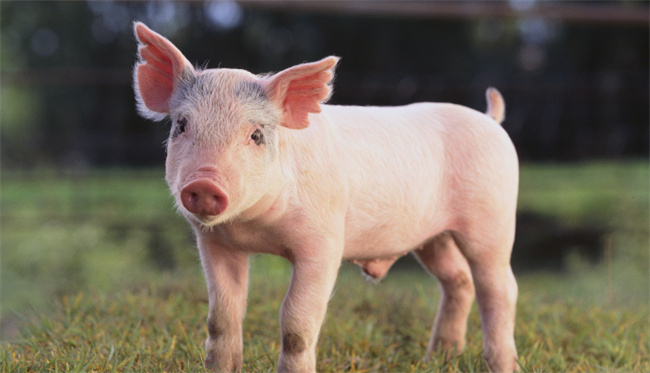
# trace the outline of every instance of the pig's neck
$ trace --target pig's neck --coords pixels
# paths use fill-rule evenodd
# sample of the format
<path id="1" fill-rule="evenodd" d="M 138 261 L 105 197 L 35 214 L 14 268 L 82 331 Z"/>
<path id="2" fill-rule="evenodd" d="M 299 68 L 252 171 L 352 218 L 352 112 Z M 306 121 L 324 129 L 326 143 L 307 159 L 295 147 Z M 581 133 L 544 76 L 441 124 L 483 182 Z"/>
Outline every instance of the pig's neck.
<path id="1" fill-rule="evenodd" d="M 281 179 L 288 181 L 287 196 L 290 200 L 290 206 L 300 209 L 306 206 L 327 206 L 332 209 L 336 205 L 345 204 L 347 193 L 347 180 L 345 176 L 346 165 L 340 158 L 342 153 L 339 144 L 341 143 L 339 130 L 336 124 L 331 119 L 323 104 L 323 112 L 319 114 L 310 114 L 310 127 L 300 130 L 281 129 L 280 144 L 278 161 L 280 165 Z M 332 201 L 333 197 L 337 201 Z"/>

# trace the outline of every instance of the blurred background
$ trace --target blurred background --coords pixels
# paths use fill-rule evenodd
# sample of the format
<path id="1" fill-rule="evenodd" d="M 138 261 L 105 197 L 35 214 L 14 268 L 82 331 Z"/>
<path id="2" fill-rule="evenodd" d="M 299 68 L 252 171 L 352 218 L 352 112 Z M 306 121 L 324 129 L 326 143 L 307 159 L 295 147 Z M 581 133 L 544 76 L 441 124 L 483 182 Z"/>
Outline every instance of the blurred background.
<path id="1" fill-rule="evenodd" d="M 1 329 L 4 340 L 16 335 L 19 316 L 29 309 L 47 309 L 54 298 L 89 288 L 108 290 L 166 276 L 200 278 L 200 269 L 188 225 L 174 211 L 163 179 L 164 147 L 170 124 L 149 122 L 137 116 L 130 79 L 137 52 L 131 24 L 137 19 L 172 40 L 192 63 L 200 66 L 241 68 L 260 74 L 334 54 L 341 57 L 331 103 L 350 105 L 398 105 L 419 101 L 453 102 L 484 111 L 486 87 L 496 86 L 506 99 L 507 114 L 504 126 L 518 150 L 522 165 L 519 225 L 513 264 L 523 286 L 547 281 L 546 294 L 593 297 L 604 304 L 648 304 L 648 287 L 649 7 L 645 1 L 419 1 L 328 1 L 221 0 L 176 2 L 168 1 L 0 1 L 0 106 L 2 187 L 1 206 Z M 407 260 L 396 269 L 410 270 L 413 266 Z"/>

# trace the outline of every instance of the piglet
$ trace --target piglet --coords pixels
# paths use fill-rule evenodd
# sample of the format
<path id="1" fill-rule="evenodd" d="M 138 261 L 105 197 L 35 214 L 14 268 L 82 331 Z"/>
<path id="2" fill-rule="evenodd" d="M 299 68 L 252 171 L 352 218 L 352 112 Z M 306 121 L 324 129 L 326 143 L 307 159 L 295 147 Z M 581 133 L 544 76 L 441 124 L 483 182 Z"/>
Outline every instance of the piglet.
<path id="1" fill-rule="evenodd" d="M 291 282 L 280 312 L 281 348 L 276 369 L 281 372 L 313 372 L 316 368 L 315 348 L 342 259 L 357 263 L 367 275 L 377 280 L 383 277 L 397 258 L 410 252 L 439 280 L 442 296 L 425 357 L 433 353 L 460 353 L 465 346 L 467 318 L 476 293 L 481 317 L 485 359 L 491 371 L 506 372 L 517 370 L 514 330 L 517 286 L 510 264 L 518 187 L 518 160 L 513 144 L 499 123 L 504 119 L 504 101 L 496 89 L 487 89 L 488 114 L 449 103 L 420 103 L 397 107 L 332 106 L 323 104 L 330 96 L 337 56 L 297 65 L 275 74 L 256 75 L 240 69 L 196 69 L 170 41 L 140 23 L 135 23 L 139 57 L 134 72 L 134 86 L 139 114 L 154 121 L 170 118 L 172 125 L 167 145 L 166 180 L 179 209 L 195 231 L 209 296 L 205 366 L 216 371 L 241 371 L 243 366 L 242 323 L 246 306 L 249 256 L 257 252 L 282 256 L 293 264 Z"/>

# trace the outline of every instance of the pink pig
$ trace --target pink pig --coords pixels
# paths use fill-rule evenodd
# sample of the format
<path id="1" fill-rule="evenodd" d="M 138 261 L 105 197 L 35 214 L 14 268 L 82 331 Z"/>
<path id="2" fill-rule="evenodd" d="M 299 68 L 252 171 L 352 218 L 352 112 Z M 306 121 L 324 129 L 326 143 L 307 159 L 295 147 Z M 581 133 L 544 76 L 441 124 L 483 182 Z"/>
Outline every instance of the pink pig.
<path id="1" fill-rule="evenodd" d="M 282 343 L 277 371 L 312 372 L 316 370 L 315 347 L 342 259 L 355 262 L 373 279 L 381 279 L 398 257 L 410 252 L 439 280 L 442 296 L 426 355 L 464 350 L 467 319 L 476 292 L 482 323 L 485 360 L 492 371 L 507 372 L 518 370 L 514 331 L 517 285 L 510 265 L 518 187 L 518 161 L 512 142 L 499 124 L 504 119 L 504 101 L 496 89 L 487 89 L 488 115 L 461 106 L 443 103 L 421 103 L 400 107 L 331 106 L 322 104 L 331 95 L 331 84 L 338 57 L 329 57 L 314 63 L 301 64 L 272 75 L 256 75 L 238 69 L 196 69 L 170 41 L 137 22 L 134 29 L 139 43 L 139 60 L 134 71 L 134 85 L 140 115 L 153 120 L 172 119 L 172 129 L 167 145 L 166 180 L 180 210 L 195 230 L 209 295 L 205 366 L 217 371 L 241 371 L 243 364 L 242 323 L 246 306 L 249 254 L 266 253 L 282 256 L 293 264 L 291 283 L 279 313 Z"/>

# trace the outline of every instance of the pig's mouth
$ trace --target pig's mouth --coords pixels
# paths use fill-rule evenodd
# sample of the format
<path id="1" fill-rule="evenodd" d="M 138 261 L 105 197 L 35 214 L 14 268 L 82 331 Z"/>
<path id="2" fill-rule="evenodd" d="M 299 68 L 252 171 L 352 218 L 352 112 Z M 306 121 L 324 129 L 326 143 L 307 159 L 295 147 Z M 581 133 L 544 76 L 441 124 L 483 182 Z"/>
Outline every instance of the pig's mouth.
<path id="1" fill-rule="evenodd" d="M 201 215 L 196 215 L 192 214 L 192 215 L 194 219 L 198 224 L 200 228 L 204 231 L 212 231 L 213 228 L 220 223 L 219 218 L 219 216 Z"/>
<path id="2" fill-rule="evenodd" d="M 212 231 L 214 227 L 225 222 L 228 218 L 225 214 L 217 215 L 199 214 L 195 214 L 188 211 L 184 208 L 179 206 L 179 210 L 181 214 L 185 216 L 187 220 L 199 227 L 202 230 L 207 232 Z"/>

